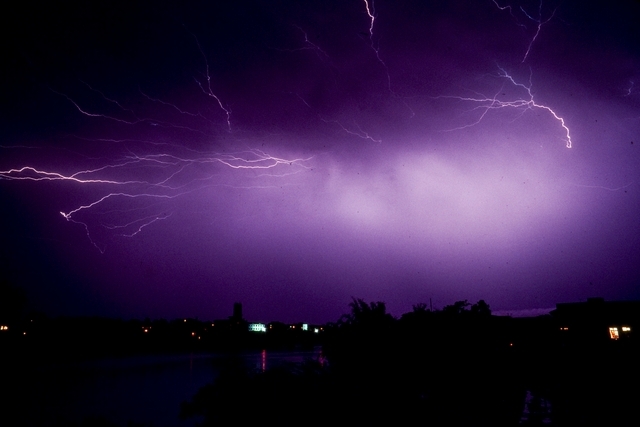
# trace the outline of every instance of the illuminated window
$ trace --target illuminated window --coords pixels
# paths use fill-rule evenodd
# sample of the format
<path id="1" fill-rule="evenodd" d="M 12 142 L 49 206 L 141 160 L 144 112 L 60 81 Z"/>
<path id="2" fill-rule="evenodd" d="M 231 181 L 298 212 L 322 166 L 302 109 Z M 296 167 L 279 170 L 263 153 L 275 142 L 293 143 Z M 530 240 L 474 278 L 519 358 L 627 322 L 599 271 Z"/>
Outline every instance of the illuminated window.
<path id="1" fill-rule="evenodd" d="M 307 331 L 308 329 L 308 324 L 304 323 L 303 325 L 302 323 L 302 330 Z"/>
<path id="2" fill-rule="evenodd" d="M 250 324 L 249 325 L 249 331 L 256 332 L 266 332 L 266 325 L 262 323 L 252 323 Z"/>
<path id="3" fill-rule="evenodd" d="M 319 333 L 319 329 L 318 328 L 314 328 L 314 333 Z"/>
<path id="4" fill-rule="evenodd" d="M 622 329 L 623 332 L 630 332 L 631 330 L 631 328 L 627 326 L 623 326 Z"/>
<path id="5" fill-rule="evenodd" d="M 4 325 L 2 325 L 1 327 L 0 325 L 0 330 L 6 331 L 7 329 L 8 331 L 8 326 Z"/>
<path id="6" fill-rule="evenodd" d="M 615 340 L 619 339 L 619 335 L 618 328 L 616 327 L 610 327 L 609 330 L 610 338 L 614 340 Z"/>
<path id="7" fill-rule="evenodd" d="M 560 330 L 564 331 L 568 331 L 570 329 L 567 327 L 561 327 Z"/>

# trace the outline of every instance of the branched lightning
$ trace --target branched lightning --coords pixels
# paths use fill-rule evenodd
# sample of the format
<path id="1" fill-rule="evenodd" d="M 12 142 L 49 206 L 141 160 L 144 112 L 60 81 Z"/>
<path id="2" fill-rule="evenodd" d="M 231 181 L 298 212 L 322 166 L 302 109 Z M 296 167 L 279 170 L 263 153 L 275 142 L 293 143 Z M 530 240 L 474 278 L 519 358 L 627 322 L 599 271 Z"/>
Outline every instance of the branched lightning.
<path id="1" fill-rule="evenodd" d="M 78 112 L 88 117 L 95 118 L 100 118 L 114 121 L 126 125 L 136 125 L 144 123 L 153 126 L 165 128 L 173 128 L 198 133 L 206 136 L 207 134 L 198 129 L 186 126 L 150 118 L 140 118 L 130 109 L 123 107 L 120 103 L 105 96 L 102 92 L 95 89 L 85 83 L 92 91 L 98 93 L 105 100 L 118 106 L 122 111 L 129 112 L 134 115 L 134 120 L 126 120 L 106 114 L 91 112 L 84 109 L 71 97 L 54 89 L 49 89 L 53 92 L 67 99 L 70 103 L 74 105 Z M 176 106 L 172 104 L 156 99 L 152 98 L 140 91 L 143 96 L 149 100 L 173 107 L 182 114 L 200 117 L 205 120 L 210 121 L 200 114 L 189 113 L 181 110 Z"/>
<path id="2" fill-rule="evenodd" d="M 149 184 L 148 182 L 138 181 L 123 181 L 104 179 L 83 179 L 78 176 L 85 175 L 94 174 L 103 170 L 112 168 L 116 168 L 134 163 L 135 162 L 124 162 L 120 164 L 108 165 L 92 170 L 82 170 L 70 175 L 65 175 L 55 172 L 44 171 L 28 166 L 16 169 L 11 169 L 0 171 L 0 178 L 10 180 L 46 181 L 72 181 L 84 184 L 110 184 L 115 185 L 138 184 Z"/>
<path id="3" fill-rule="evenodd" d="M 231 110 L 224 106 L 221 100 L 213 91 L 211 85 L 211 79 L 209 67 L 209 63 L 207 57 L 202 48 L 196 35 L 192 33 L 190 33 L 193 37 L 200 53 L 204 61 L 205 67 L 205 71 L 206 87 L 196 78 L 194 76 L 194 81 L 196 82 L 204 94 L 214 99 L 217 103 L 220 108 L 226 115 L 226 122 L 229 132 L 233 131 L 232 130 L 231 123 Z"/>
<path id="4" fill-rule="evenodd" d="M 391 81 L 391 75 L 388 67 L 386 63 L 381 57 L 379 48 L 374 41 L 374 29 L 376 18 L 375 6 L 373 0 L 362 0 L 364 1 L 366 13 L 370 20 L 369 31 L 368 29 L 370 47 L 374 52 L 378 62 L 383 66 L 387 80 L 387 89 L 393 96 L 398 97 L 398 95 L 393 91 Z M 404 99 L 402 102 L 409 111 L 410 114 L 409 119 L 415 117 L 415 112 Z M 380 142 L 377 139 L 373 141 Z"/>
<path id="5" fill-rule="evenodd" d="M 83 226 L 92 244 L 103 253 L 106 245 L 93 237 L 94 233 L 103 234 L 117 231 L 119 236 L 133 237 L 155 222 L 169 218 L 175 206 L 166 203 L 194 192 L 217 186 L 230 186 L 219 180 L 220 168 L 235 170 L 260 171 L 271 170 L 269 174 L 253 174 L 245 179 L 255 179 L 266 176 L 277 178 L 299 173 L 310 168 L 306 165 L 311 158 L 287 158 L 270 155 L 260 149 L 234 153 L 212 153 L 189 157 L 167 152 L 139 155 L 131 154 L 96 168 L 78 170 L 70 175 L 30 166 L 0 170 L 0 180 L 31 181 L 60 181 L 78 185 L 95 187 L 95 191 L 104 194 L 90 202 L 60 213 L 66 220 Z M 119 179 L 115 177 L 127 174 L 146 176 L 151 170 L 154 179 Z M 249 184 L 231 187 L 244 188 L 266 188 L 270 186 Z M 115 187 L 124 189 L 119 191 L 109 191 Z M 110 218 L 108 223 L 100 218 Z"/>
<path id="6" fill-rule="evenodd" d="M 270 46 L 269 49 L 275 50 L 281 52 L 292 52 L 313 51 L 320 60 L 325 63 L 331 68 L 335 70 L 336 68 L 334 64 L 332 63 L 331 58 L 327 52 L 319 46 L 311 41 L 307 32 L 301 27 L 297 25 L 293 24 L 292 26 L 299 31 L 303 35 L 304 39 L 304 45 L 300 47 L 287 48 Z"/>
<path id="7" fill-rule="evenodd" d="M 549 22 L 554 16 L 557 9 L 554 9 L 550 16 L 545 20 L 542 19 L 542 0 L 539 4 L 538 14 L 538 18 L 534 18 L 529 15 L 522 7 L 520 8 L 525 15 L 536 24 L 536 31 L 529 44 L 526 51 L 524 56 L 521 62 L 524 63 L 528 56 L 535 41 L 540 33 L 542 26 Z"/>
<path id="8" fill-rule="evenodd" d="M 528 111 L 536 109 L 543 110 L 547 112 L 559 123 L 565 132 L 565 136 L 564 140 L 568 149 L 572 147 L 570 131 L 563 118 L 556 113 L 551 107 L 535 102 L 532 90 L 532 76 L 530 73 L 528 85 L 522 83 L 518 83 L 509 73 L 502 68 L 498 67 L 500 71 L 498 77 L 504 80 L 503 84 L 497 92 L 492 96 L 487 96 L 480 94 L 471 97 L 453 96 L 441 96 L 437 98 L 457 99 L 458 100 L 478 104 L 473 110 L 477 110 L 481 113 L 475 122 L 448 130 L 451 131 L 468 128 L 479 124 L 490 111 L 506 109 L 513 109 L 520 112 L 519 117 Z M 503 91 L 505 84 L 509 84 L 513 87 L 518 89 L 524 92 L 525 96 L 511 100 L 503 100 L 499 98 Z"/>
<path id="9" fill-rule="evenodd" d="M 344 126 L 340 121 L 334 120 L 327 120 L 322 118 L 320 119 L 326 123 L 332 123 L 336 124 L 345 132 L 350 135 L 356 136 L 356 137 L 378 143 L 378 144 L 382 143 L 382 140 L 374 138 L 365 131 L 354 121 L 354 125 L 356 128 L 356 130 L 352 130 Z"/>
<path id="10" fill-rule="evenodd" d="M 131 232 L 120 234 L 120 236 L 127 237 L 133 237 L 142 231 L 142 229 L 158 221 L 164 220 L 170 217 L 173 213 L 168 213 L 168 214 L 144 218 L 122 225 L 117 225 L 111 226 L 105 225 L 106 228 L 113 230 L 127 228 L 134 226 L 139 224 L 135 230 Z"/>
<path id="11" fill-rule="evenodd" d="M 527 59 L 531 51 L 532 47 L 539 35 L 543 26 L 553 19 L 557 10 L 557 6 L 546 19 L 543 19 L 542 0 L 540 0 L 538 10 L 538 16 L 534 17 L 521 6 L 519 8 L 526 18 L 534 23 L 536 27 L 535 33 L 529 42 L 521 63 L 524 63 Z M 517 18 L 511 5 L 501 6 L 496 0 L 492 0 L 498 9 L 502 11 L 508 10 L 510 14 L 515 20 L 518 25 L 524 28 L 527 26 L 523 24 Z"/>
<path id="12" fill-rule="evenodd" d="M 108 143 L 121 148 L 120 153 L 108 158 L 88 156 L 73 151 L 74 156 L 81 156 L 90 167 L 79 166 L 70 172 L 29 164 L 0 170 L 0 180 L 31 182 L 57 182 L 65 186 L 67 195 L 77 189 L 81 194 L 94 194 L 84 203 L 73 202 L 73 207 L 59 212 L 65 220 L 83 226 L 89 240 L 100 252 L 104 252 L 107 242 L 116 236 L 134 237 L 151 225 L 169 219 L 180 205 L 174 201 L 197 192 L 207 191 L 217 187 L 248 189 L 276 188 L 270 180 L 298 174 L 311 168 L 307 165 L 311 158 L 290 158 L 272 155 L 262 150 L 255 149 L 233 152 L 217 152 L 197 150 L 185 144 L 144 139 L 110 138 L 89 139 L 77 136 L 77 138 L 95 143 Z M 69 95 L 54 89 L 50 90 L 70 102 L 80 114 L 90 119 L 106 119 L 125 126 L 148 125 L 196 132 L 209 138 L 210 134 L 200 129 L 150 117 L 140 117 L 135 111 L 83 81 L 90 92 L 99 95 L 99 103 L 88 108 Z M 216 102 L 218 107 L 225 113 L 227 130 L 231 132 L 231 111 L 213 91 L 208 59 L 196 35 L 190 32 L 204 61 L 204 79 L 194 78 L 201 91 Z M 213 122 L 199 111 L 194 112 L 150 95 L 139 88 L 139 92 L 146 101 L 171 109 L 181 115 Z M 305 36 L 306 46 L 327 58 L 327 54 L 309 40 L 305 32 L 300 29 Z M 115 106 L 116 112 L 103 113 L 97 105 Z M 60 205 L 69 204 L 68 200 L 60 199 Z M 234 177 L 227 183 L 227 177 L 230 172 Z M 25 147 L 0 147 L 8 149 Z M 278 183 L 278 188 L 287 183 Z"/>
<path id="13" fill-rule="evenodd" d="M 13 181 L 40 182 L 44 181 L 65 183 L 69 190 L 91 187 L 91 193 L 98 194 L 93 200 L 59 212 L 67 221 L 82 225 L 90 242 L 101 252 L 105 251 L 107 241 L 116 236 L 131 237 L 135 236 L 154 223 L 168 219 L 178 207 L 174 200 L 195 192 L 222 186 L 238 188 L 265 188 L 274 187 L 254 180 L 272 178 L 277 179 L 299 173 L 310 168 L 306 165 L 311 158 L 289 158 L 271 155 L 262 150 L 254 149 L 231 153 L 203 152 L 177 144 L 146 140 L 102 138 L 90 140 L 97 143 L 112 143 L 124 147 L 124 152 L 112 159 L 98 158 L 81 155 L 84 161 L 99 165 L 85 168 L 79 167 L 71 173 L 64 173 L 58 170 L 31 165 L 27 165 L 0 170 L 0 180 Z M 68 95 L 53 90 L 73 104 L 79 113 L 91 119 L 108 119 L 127 125 L 136 125 L 142 122 L 150 122 L 181 129 L 198 130 L 178 125 L 137 117 L 134 112 L 85 83 L 88 88 L 119 108 L 135 116 L 136 120 L 126 120 L 110 115 L 87 111 Z M 152 102 L 171 107 L 181 114 L 206 119 L 199 113 L 191 113 L 172 104 L 152 97 L 139 90 L 143 97 Z M 234 174 L 242 174 L 239 185 L 229 185 L 220 177 L 224 170 L 235 170 Z M 26 148 L 21 146 L 12 147 L 4 146 L 3 149 Z M 136 149 L 127 148 L 131 143 Z"/>
<path id="14" fill-rule="evenodd" d="M 78 152 L 83 158 L 81 163 L 62 170 L 27 161 L 0 171 L 0 181 L 21 181 L 28 185 L 39 182 L 49 182 L 64 186 L 66 195 L 78 193 L 77 199 L 59 199 L 60 207 L 55 209 L 65 220 L 83 226 L 89 240 L 100 252 L 104 252 L 107 243 L 117 236 L 133 237 L 160 223 L 177 220 L 179 207 L 175 201 L 199 193 L 226 187 L 244 189 L 258 189 L 273 188 L 272 181 L 309 171 L 311 157 L 288 157 L 250 148 L 233 152 L 208 150 L 202 146 L 210 143 L 211 134 L 198 125 L 215 123 L 196 107 L 167 101 L 155 96 L 152 89 L 138 89 L 145 107 L 151 104 L 163 113 L 157 115 L 119 101 L 107 91 L 102 91 L 83 81 L 90 98 L 77 97 L 75 93 L 51 90 L 69 103 L 69 109 L 89 120 L 114 122 L 118 128 L 147 126 L 140 139 L 102 137 L 88 140 L 95 143 L 120 147 L 120 151 L 111 150 L 110 157 L 91 157 Z M 448 130 L 452 131 L 476 126 L 495 111 L 508 109 L 517 112 L 518 118 L 531 111 L 543 111 L 555 120 L 554 126 L 560 125 L 567 149 L 572 147 L 570 130 L 565 121 L 551 106 L 540 103 L 535 99 L 531 73 L 528 82 L 519 82 L 503 68 L 499 67 L 497 90 L 486 91 L 489 95 L 472 91 L 469 96 L 439 96 L 470 105 L 475 118 L 472 122 Z M 214 108 L 221 126 L 232 134 L 231 104 L 223 101 L 207 55 L 195 34 L 186 30 L 192 36 L 202 61 L 200 73 L 193 77 L 199 91 L 191 81 L 192 90 Z M 367 20 L 368 32 L 359 40 L 360 46 L 375 69 L 383 68 L 386 74 L 388 93 L 394 96 L 389 68 L 383 58 L 392 58 L 380 53 L 380 28 L 374 0 L 363 0 L 359 5 L 359 20 Z M 548 16 L 540 0 L 537 12 L 530 13 L 522 7 L 500 4 L 503 0 L 492 0 L 500 12 L 493 11 L 503 17 L 507 10 L 519 26 L 526 28 L 528 44 L 521 61 L 527 61 L 543 27 L 555 17 L 557 8 Z M 338 116 L 341 121 L 324 119 L 318 114 L 318 119 L 330 125 L 338 133 L 381 144 L 383 140 L 369 134 L 365 122 Z M 190 145 L 182 140 L 154 139 L 155 131 L 149 131 L 149 126 L 182 130 L 205 136 L 206 142 Z M 293 25 L 304 37 L 304 41 L 296 31 L 297 47 L 286 51 L 313 51 L 319 59 L 333 67 L 329 54 L 313 41 L 302 27 Z M 286 92 L 295 96 L 310 110 L 316 103 L 312 97 L 307 100 L 296 92 Z M 187 120 L 174 123 L 165 116 L 175 117 Z M 635 89 L 632 82 L 625 95 L 630 96 Z M 502 91 L 508 87 L 513 95 L 506 96 Z M 100 101 L 93 106 L 87 99 Z M 403 101 L 414 117 L 414 111 Z M 620 190 L 600 187 L 612 191 Z"/>
<path id="15" fill-rule="evenodd" d="M 200 113 L 194 113 L 184 110 L 180 108 L 176 105 L 172 103 L 167 102 L 160 99 L 154 98 L 148 95 L 140 89 L 139 90 L 140 94 L 144 97 L 150 101 L 164 105 L 169 107 L 179 112 L 180 114 L 195 117 L 201 118 L 211 123 L 211 120 L 208 119 Z"/>
<path id="16" fill-rule="evenodd" d="M 130 113 L 134 116 L 135 116 L 135 112 L 131 109 L 127 108 L 123 106 L 116 100 L 108 97 L 101 91 L 94 88 L 89 84 L 87 82 L 81 81 L 84 85 L 88 87 L 91 91 L 98 93 L 102 98 L 110 103 L 115 104 L 118 108 L 122 110 Z"/>
<path id="17" fill-rule="evenodd" d="M 324 51 L 324 50 L 314 43 L 310 41 L 307 32 L 297 25 L 293 25 L 303 34 L 304 38 L 305 46 L 301 48 L 296 49 L 292 49 L 293 51 L 298 50 L 311 50 L 315 51 L 319 58 L 326 60 L 330 60 L 328 53 Z"/>
<path id="18" fill-rule="evenodd" d="M 102 118 L 111 120 L 125 124 L 129 125 L 133 125 L 138 124 L 146 120 L 135 118 L 135 120 L 126 120 L 115 117 L 109 115 L 97 113 L 93 113 L 85 110 L 73 99 L 69 96 L 65 94 L 50 88 L 51 91 L 65 98 L 74 105 L 77 110 L 82 114 L 89 117 L 98 118 Z M 95 90 L 89 86 L 90 89 L 102 95 L 106 100 L 110 101 L 111 100 L 103 96 L 101 92 Z M 119 106 L 121 104 L 116 104 Z"/>

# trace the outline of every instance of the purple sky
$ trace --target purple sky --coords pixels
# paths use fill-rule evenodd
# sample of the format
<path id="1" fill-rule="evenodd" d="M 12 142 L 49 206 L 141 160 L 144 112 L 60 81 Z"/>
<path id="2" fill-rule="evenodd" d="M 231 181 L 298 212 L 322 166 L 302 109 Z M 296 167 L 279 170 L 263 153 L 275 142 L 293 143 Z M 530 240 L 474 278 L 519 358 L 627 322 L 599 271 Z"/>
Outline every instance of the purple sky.
<path id="1" fill-rule="evenodd" d="M 384 302 L 396 316 L 431 298 L 436 309 L 460 299 L 485 300 L 500 313 L 537 313 L 558 303 L 600 296 L 610 299 L 640 299 L 640 35 L 638 2 L 565 2 L 450 1 L 279 1 L 191 2 L 164 1 L 57 3 L 43 7 L 26 4 L 4 25 L 0 146 L 0 202 L 3 275 L 27 290 L 32 307 L 53 314 L 94 314 L 130 317 L 196 317 L 210 319 L 230 316 L 233 302 L 241 301 L 248 319 L 321 322 L 337 320 L 353 297 Z"/>

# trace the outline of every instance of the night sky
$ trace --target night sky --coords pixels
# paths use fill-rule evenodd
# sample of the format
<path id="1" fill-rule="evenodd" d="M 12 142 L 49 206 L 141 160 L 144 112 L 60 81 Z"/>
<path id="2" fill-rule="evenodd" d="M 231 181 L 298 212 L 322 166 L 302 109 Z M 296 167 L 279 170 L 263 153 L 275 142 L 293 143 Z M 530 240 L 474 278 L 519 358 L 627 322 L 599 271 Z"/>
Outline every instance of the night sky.
<path id="1" fill-rule="evenodd" d="M 400 315 L 422 301 L 439 308 L 458 300 L 485 299 L 496 313 L 543 314 L 558 302 L 581 301 L 596 295 L 613 300 L 640 298 L 640 2 L 568 1 L 365 1 L 361 0 L 182 2 L 161 1 L 23 2 L 3 14 L 0 89 L 0 202 L 3 278 L 26 289 L 31 309 L 51 314 L 214 319 L 231 315 L 233 302 L 242 302 L 248 320 L 332 322 L 347 310 L 352 297 L 385 302 L 391 314 Z"/>

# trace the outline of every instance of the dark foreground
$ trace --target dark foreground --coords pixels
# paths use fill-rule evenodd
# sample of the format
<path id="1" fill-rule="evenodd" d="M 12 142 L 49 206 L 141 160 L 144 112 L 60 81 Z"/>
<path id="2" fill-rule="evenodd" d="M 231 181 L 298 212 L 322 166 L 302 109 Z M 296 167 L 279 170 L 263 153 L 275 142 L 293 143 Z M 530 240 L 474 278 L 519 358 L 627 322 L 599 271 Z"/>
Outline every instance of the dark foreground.
<path id="1" fill-rule="evenodd" d="M 532 319 L 515 319 L 493 316 L 484 302 L 472 305 L 462 301 L 435 313 L 422 304 L 399 318 L 389 316 L 383 303 L 369 303 L 354 299 L 350 312 L 334 324 L 328 325 L 322 337 L 322 357 L 311 357 L 303 363 L 281 364 L 271 367 L 264 363 L 248 363 L 242 353 L 229 348 L 225 357 L 217 361 L 216 372 L 175 410 L 187 422 L 205 426 L 261 424 L 307 426 L 343 424 L 356 425 L 499 426 L 532 425 L 573 426 L 638 426 L 637 404 L 640 400 L 640 346 L 631 332 L 611 340 L 607 334 L 592 335 L 588 327 L 580 334 L 567 334 L 565 319 L 549 316 Z M 29 425 L 21 422 L 21 390 L 38 384 L 37 374 L 23 376 L 28 385 L 15 376 L 17 366 L 29 366 L 28 357 L 47 358 L 41 347 L 37 355 L 23 353 L 24 359 L 2 357 L 2 393 L 11 397 L 2 400 L 3 425 Z M 168 419 L 158 422 L 121 424 L 108 418 L 86 418 L 76 422 L 50 420 L 48 426 L 178 426 L 180 422 Z M 245 345 L 265 344 L 257 340 L 242 341 Z M 570 325 L 570 331 L 578 330 L 579 322 Z M 166 403 L 158 399 L 158 411 Z M 146 396 L 131 396 L 134 401 Z"/>
<path id="2" fill-rule="evenodd" d="M 241 365 L 231 363 L 215 383 L 201 389 L 191 402 L 183 405 L 182 416 L 202 415 L 206 426 L 267 422 L 279 425 L 325 425 L 329 424 L 370 425 L 497 426 L 532 425 L 579 426 L 603 425 L 612 426 L 638 426 L 637 411 L 639 389 L 638 346 L 634 340 L 581 340 L 569 342 L 559 335 L 553 319 L 543 318 L 518 322 L 493 316 L 476 305 L 474 310 L 462 305 L 440 312 L 431 312 L 422 305 L 398 319 L 388 316 L 382 303 L 368 304 L 354 299 L 352 312 L 328 329 L 324 349 L 325 359 L 292 367 L 256 373 L 247 372 Z"/>

